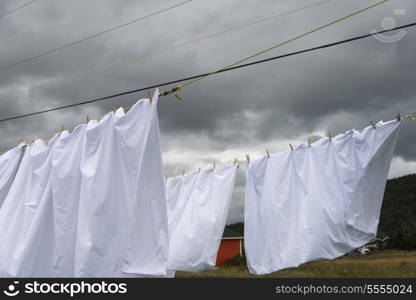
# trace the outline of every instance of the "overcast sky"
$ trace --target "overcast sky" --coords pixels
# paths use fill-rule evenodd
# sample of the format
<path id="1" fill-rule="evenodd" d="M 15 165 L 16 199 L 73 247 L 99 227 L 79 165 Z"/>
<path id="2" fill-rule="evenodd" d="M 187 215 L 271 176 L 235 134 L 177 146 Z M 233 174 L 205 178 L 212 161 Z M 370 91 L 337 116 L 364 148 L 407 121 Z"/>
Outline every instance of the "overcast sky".
<path id="1" fill-rule="evenodd" d="M 213 76 L 184 89 L 182 102 L 172 96 L 160 98 L 159 113 L 164 163 L 167 176 L 172 176 L 210 166 L 214 162 L 231 162 L 235 157 L 243 161 L 245 152 L 253 157 L 264 155 L 266 149 L 276 152 L 288 149 L 289 145 L 305 142 L 308 136 L 321 136 L 330 131 L 335 134 L 354 128 L 359 129 L 369 126 L 370 120 L 393 120 L 395 112 L 416 112 L 416 42 L 416 29 L 409 28 L 404 37 L 393 43 L 385 43 L 373 38 Z M 321 1 L 316 0 L 195 0 L 183 6 L 47 56 L 0 71 L 0 119 L 16 115 L 118 93 L 214 70 L 238 59 L 370 5 L 378 0 L 338 0 L 244 29 L 134 61 L 69 79 L 61 80 L 69 75 L 127 58 L 142 55 L 161 48 Z M 182 0 L 139 1 L 135 0 L 40 0 L 0 19 L 0 67 L 15 62 L 175 4 Z M 49 136 L 58 131 L 62 124 L 69 129 L 84 121 L 86 116 L 97 118 L 114 107 L 130 105 L 147 94 L 138 93 L 131 95 L 0 124 L 0 153 L 15 146 L 17 139 Z M 383 20 L 386 25 L 393 20 L 399 25 L 416 21 L 416 0 L 390 0 L 389 2 L 355 17 L 261 56 L 265 58 L 344 39 L 382 29 Z M 416 172 L 416 122 L 407 121 L 402 128 L 390 173 L 390 178 Z M 244 194 L 244 164 L 239 171 L 228 223 L 242 221 Z M 24 0 L 0 0 L 0 15 L 28 1 Z"/>

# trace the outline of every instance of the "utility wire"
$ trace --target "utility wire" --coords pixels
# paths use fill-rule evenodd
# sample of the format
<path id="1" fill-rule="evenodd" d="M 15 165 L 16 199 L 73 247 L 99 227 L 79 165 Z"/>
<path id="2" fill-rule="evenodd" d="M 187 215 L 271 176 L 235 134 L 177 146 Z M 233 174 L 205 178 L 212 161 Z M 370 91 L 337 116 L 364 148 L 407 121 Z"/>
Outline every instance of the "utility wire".
<path id="1" fill-rule="evenodd" d="M 159 87 L 170 85 L 203 77 L 214 74 L 211 71 L 210 73 L 206 73 L 175 80 L 168 82 L 160 83 L 145 87 L 115 94 L 99 98 L 84 101 L 76 103 L 30 113 L 15 116 L 3 119 L 0 120 L 2 122 L 31 116 L 73 107 L 92 103 L 139 92 L 153 89 Z M 315 47 L 293 52 L 256 61 L 216 71 L 215 73 L 221 73 L 251 66 L 284 58 L 296 55 L 319 50 L 359 40 L 378 35 L 416 26 L 416 22 L 409 24 L 394 28 L 395 29 L 384 30 L 377 33 L 371 33 L 335 42 Z"/>
<path id="2" fill-rule="evenodd" d="M 0 66 L 0 70 L 4 70 L 36 59 L 50 54 L 55 53 L 66 48 L 79 44 L 86 41 L 97 37 L 113 31 L 117 30 L 121 28 L 143 20 L 147 19 L 151 17 L 186 4 L 194 0 L 187 0 L 157 11 L 145 16 L 143 16 L 125 23 L 118 25 L 97 33 L 91 35 L 75 41 L 65 44 L 56 48 L 51 49 L 33 56 L 13 63 L 6 65 Z"/>
<path id="3" fill-rule="evenodd" d="M 0 14 L 0 18 L 6 17 L 6 16 L 11 14 L 27 6 L 32 4 L 38 0 L 33 0 L 28 2 L 27 2 L 11 10 L 6 12 L 7 13 Z"/>
<path id="4" fill-rule="evenodd" d="M 287 40 L 283 42 L 280 42 L 268 48 L 259 51 L 253 54 L 236 61 L 235 62 L 198 78 L 192 80 L 176 87 L 170 91 L 167 91 L 161 94 L 166 95 L 175 92 L 175 97 L 181 99 L 179 94 L 180 90 L 184 87 L 188 86 L 201 80 L 212 75 L 217 73 L 222 70 L 228 69 L 235 66 L 252 59 L 263 54 L 280 47 L 302 38 L 316 32 L 348 19 L 380 5 L 385 3 L 390 0 L 382 0 L 364 8 L 342 17 L 321 26 L 315 28 L 304 33 Z"/>
<path id="5" fill-rule="evenodd" d="M 205 35 L 186 41 L 154 49 L 146 53 L 125 58 L 120 58 L 112 62 L 85 70 L 69 74 L 61 78 L 52 79 L 45 82 L 30 86 L 34 88 L 43 87 L 53 83 L 54 84 L 79 77 L 85 75 L 105 70 L 105 69 L 135 61 L 157 54 L 169 51 L 186 46 L 225 34 L 243 29 L 262 23 L 271 21 L 280 17 L 289 15 L 294 13 L 325 4 L 335 0 L 326 0 L 288 11 L 277 13 L 267 17 L 260 19 L 241 25 L 231 27 L 222 31 Z"/>

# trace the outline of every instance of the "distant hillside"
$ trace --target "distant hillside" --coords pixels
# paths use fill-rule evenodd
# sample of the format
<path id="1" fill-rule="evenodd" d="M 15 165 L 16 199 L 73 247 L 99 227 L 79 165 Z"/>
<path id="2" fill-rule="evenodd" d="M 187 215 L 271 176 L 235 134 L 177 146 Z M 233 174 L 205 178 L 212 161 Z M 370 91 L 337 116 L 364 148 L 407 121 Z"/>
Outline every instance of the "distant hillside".
<path id="1" fill-rule="evenodd" d="M 378 231 L 378 236 L 383 237 L 388 235 L 391 239 L 388 248 L 407 250 L 416 249 L 416 174 L 393 179 L 388 181 L 385 192 Z M 231 230 L 243 234 L 244 230 L 244 223 L 238 223 L 226 226 Z"/>
<path id="2" fill-rule="evenodd" d="M 407 250 L 416 249 L 416 174 L 393 179 L 388 181 L 386 189 L 381 214 L 380 225 L 379 223 L 378 234 L 382 236 L 388 235 L 392 240 L 391 247 L 393 248 Z"/>

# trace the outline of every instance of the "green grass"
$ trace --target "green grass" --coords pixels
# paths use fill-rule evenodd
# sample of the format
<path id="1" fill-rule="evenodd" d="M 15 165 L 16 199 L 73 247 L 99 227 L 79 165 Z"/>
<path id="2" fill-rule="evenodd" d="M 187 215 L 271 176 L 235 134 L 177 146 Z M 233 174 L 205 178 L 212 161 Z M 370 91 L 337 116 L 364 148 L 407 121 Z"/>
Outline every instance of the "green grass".
<path id="1" fill-rule="evenodd" d="M 416 251 L 407 252 L 405 251 L 382 251 L 364 256 L 346 256 L 333 260 L 318 261 L 304 264 L 297 268 L 291 268 L 263 276 L 256 276 L 249 273 L 247 268 L 236 266 L 220 267 L 215 269 L 197 273 L 183 272 L 177 272 L 175 277 L 182 278 L 188 277 L 211 278 L 219 277 L 228 278 L 267 277 L 271 278 L 288 277 L 360 277 L 416 277 Z"/>

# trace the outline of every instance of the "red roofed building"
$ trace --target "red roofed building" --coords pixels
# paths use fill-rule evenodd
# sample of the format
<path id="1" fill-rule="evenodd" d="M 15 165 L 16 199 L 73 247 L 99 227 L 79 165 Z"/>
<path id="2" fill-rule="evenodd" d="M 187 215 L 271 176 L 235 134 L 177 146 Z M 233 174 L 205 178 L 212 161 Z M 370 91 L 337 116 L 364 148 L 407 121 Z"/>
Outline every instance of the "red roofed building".
<path id="1" fill-rule="evenodd" d="M 224 232 L 218 252 L 217 257 L 216 266 L 222 266 L 228 260 L 236 256 L 242 256 L 243 246 L 243 236 L 240 234 L 230 230 L 226 228 Z"/>

